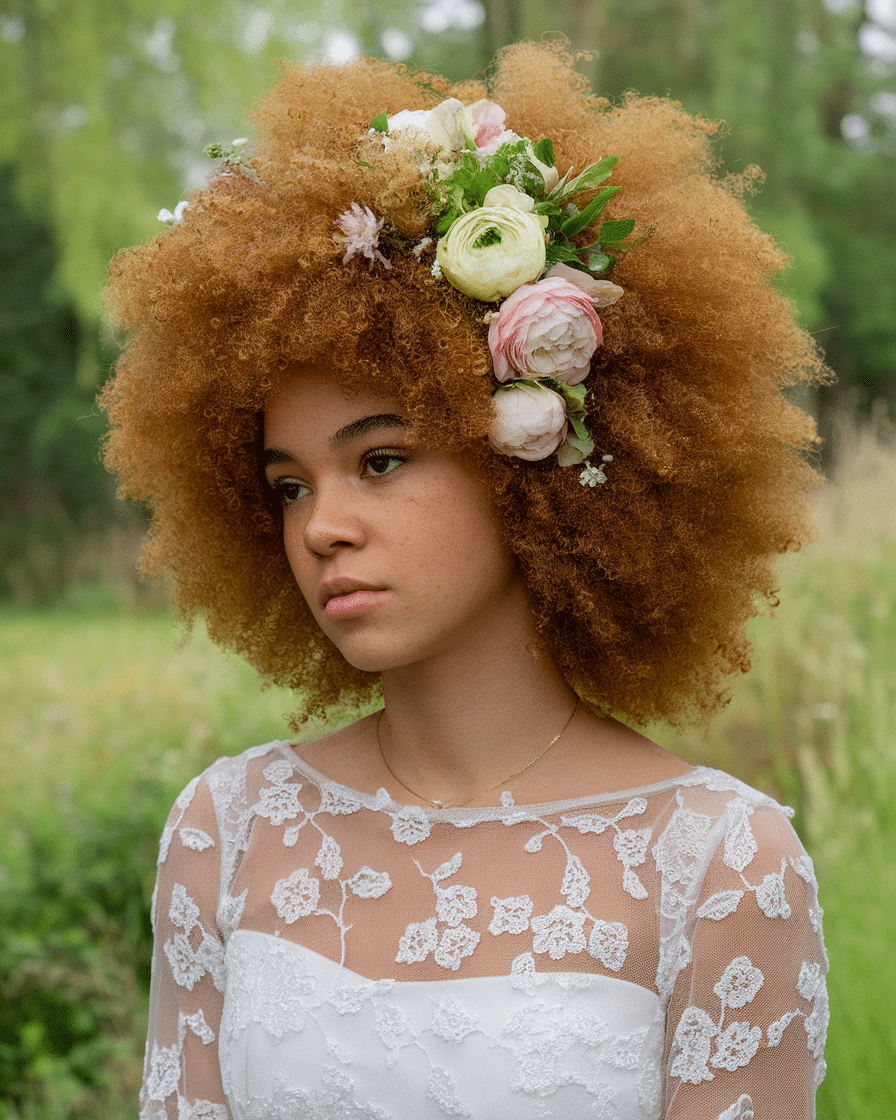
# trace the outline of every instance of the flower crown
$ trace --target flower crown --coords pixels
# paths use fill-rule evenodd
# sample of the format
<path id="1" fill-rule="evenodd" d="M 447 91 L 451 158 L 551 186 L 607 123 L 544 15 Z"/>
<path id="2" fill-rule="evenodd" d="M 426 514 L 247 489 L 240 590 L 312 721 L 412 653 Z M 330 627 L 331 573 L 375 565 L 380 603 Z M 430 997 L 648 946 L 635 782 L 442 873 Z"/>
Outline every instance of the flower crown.
<path id="1" fill-rule="evenodd" d="M 552 139 L 545 138 L 535 143 L 504 128 L 505 112 L 496 103 L 484 99 L 467 106 L 451 97 L 429 111 L 382 112 L 373 120 L 369 134 L 388 152 L 397 148 L 413 156 L 428 192 L 434 216 L 430 233 L 411 250 L 418 259 L 432 257 L 431 273 L 472 298 L 498 307 L 484 315 L 497 385 L 493 394 L 495 416 L 488 435 L 495 451 L 534 462 L 556 453 L 560 466 L 584 463 L 596 447 L 585 425 L 585 385 L 592 356 L 602 340 L 602 325 L 596 309 L 614 304 L 624 291 L 608 279 L 616 257 L 645 239 L 631 240 L 634 220 L 604 221 L 594 242 L 577 246 L 572 239 L 594 223 L 620 187 L 602 185 L 615 168 L 617 157 L 607 156 L 573 177 L 571 169 L 561 178 L 556 167 Z M 335 219 L 334 241 L 344 250 L 343 264 L 360 254 L 371 266 L 392 267 L 378 243 L 386 220 L 356 201 Z M 585 463 L 579 482 L 592 487 L 605 481 L 603 467 Z M 571 198 L 586 192 L 594 195 L 581 210 Z"/>

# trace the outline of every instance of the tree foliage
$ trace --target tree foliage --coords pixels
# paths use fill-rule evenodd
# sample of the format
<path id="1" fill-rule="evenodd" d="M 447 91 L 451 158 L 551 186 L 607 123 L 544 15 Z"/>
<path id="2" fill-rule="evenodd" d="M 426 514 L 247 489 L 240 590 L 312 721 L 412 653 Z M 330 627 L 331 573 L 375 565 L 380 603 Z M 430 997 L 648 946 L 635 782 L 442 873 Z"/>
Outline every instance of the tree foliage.
<path id="1" fill-rule="evenodd" d="M 896 7 L 891 28 L 878 27 L 857 0 L 480 0 L 386 0 L 373 7 L 354 0 L 293 0 L 189 0 L 105 0 L 76 6 L 61 0 L 9 0 L 0 19 L 0 148 L 4 286 L 0 323 L 0 479 L 7 511 L 10 493 L 25 494 L 25 479 L 38 480 L 57 524 L 109 502 L 96 465 L 98 422 L 91 416 L 90 392 L 103 377 L 102 347 L 96 342 L 106 261 L 115 250 L 158 232 L 156 215 L 202 183 L 214 164 L 201 154 L 205 145 L 246 133 L 245 109 L 275 78 L 277 56 L 385 54 L 457 79 L 484 72 L 493 53 L 508 41 L 559 31 L 585 52 L 580 65 L 597 92 L 614 99 L 627 90 L 675 96 L 691 111 L 728 122 L 719 152 L 734 173 L 758 163 L 766 180 L 750 203 L 758 222 L 780 239 L 795 260 L 778 281 L 823 345 L 844 391 L 859 385 L 866 396 L 887 395 L 896 403 L 896 256 L 890 250 L 896 230 Z"/>
<path id="2" fill-rule="evenodd" d="M 891 60 L 868 51 L 887 32 L 854 0 L 610 0 L 599 4 L 567 0 L 486 0 L 487 27 L 498 32 L 491 46 L 500 46 L 501 31 L 537 37 L 551 25 L 568 34 L 576 48 L 597 52 L 580 63 L 596 91 L 613 99 L 626 90 L 677 97 L 689 110 L 728 123 L 721 149 L 726 166 L 737 172 L 757 163 L 766 179 L 750 204 L 758 222 L 789 249 L 795 264 L 779 278 L 781 289 L 794 300 L 807 327 L 817 333 L 844 390 L 859 383 L 869 395 L 885 394 L 896 403 L 896 257 L 889 249 L 896 239 L 896 9 L 890 31 Z"/>

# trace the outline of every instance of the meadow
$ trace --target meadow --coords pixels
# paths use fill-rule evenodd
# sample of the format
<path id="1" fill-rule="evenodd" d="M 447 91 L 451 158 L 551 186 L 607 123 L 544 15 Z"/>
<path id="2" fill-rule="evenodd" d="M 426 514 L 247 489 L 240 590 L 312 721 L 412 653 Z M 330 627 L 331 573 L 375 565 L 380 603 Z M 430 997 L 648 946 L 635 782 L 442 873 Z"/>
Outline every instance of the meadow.
<path id="1" fill-rule="evenodd" d="M 199 630 L 183 645 L 165 612 L 123 612 L 94 592 L 44 611 L 0 610 L 0 815 L 0 1120 L 117 1120 L 136 1115 L 150 947 L 148 915 L 158 836 L 173 797 L 192 775 L 216 757 L 286 734 L 286 718 L 296 701 L 280 689 L 261 690 L 250 668 L 219 653 Z M 896 633 L 896 454 L 890 441 L 858 436 L 817 502 L 818 541 L 786 560 L 776 617 L 759 616 L 752 625 L 753 672 L 732 684 L 730 703 L 705 733 L 682 735 L 651 728 L 652 735 L 689 758 L 720 765 L 796 807 L 795 823 L 815 859 L 825 909 L 832 1015 L 828 1046 L 828 1076 L 818 1095 L 818 1120 L 855 1120 L 896 1115 L 893 946 L 896 942 Z"/>

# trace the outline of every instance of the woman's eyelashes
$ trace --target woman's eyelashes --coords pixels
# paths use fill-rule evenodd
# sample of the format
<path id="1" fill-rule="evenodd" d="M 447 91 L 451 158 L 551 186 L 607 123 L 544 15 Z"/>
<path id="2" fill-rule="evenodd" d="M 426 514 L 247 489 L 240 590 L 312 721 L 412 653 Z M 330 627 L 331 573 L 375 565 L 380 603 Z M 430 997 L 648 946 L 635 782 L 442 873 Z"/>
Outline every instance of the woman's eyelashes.
<path id="1" fill-rule="evenodd" d="M 379 448 L 366 453 L 362 460 L 362 473 L 371 478 L 379 478 L 387 476 L 408 462 L 409 456 L 407 452 L 397 448 Z"/>
<path id="2" fill-rule="evenodd" d="M 283 505 L 287 506 L 304 497 L 311 492 L 310 487 L 300 481 L 287 477 L 280 477 L 271 481 L 270 486 Z"/>
<path id="3" fill-rule="evenodd" d="M 360 477 L 374 480 L 387 477 L 405 465 L 410 457 L 408 451 L 398 448 L 377 448 L 365 453 L 360 460 L 358 469 Z M 290 505 L 312 494 L 312 486 L 288 475 L 272 479 L 269 484 L 284 506 Z"/>

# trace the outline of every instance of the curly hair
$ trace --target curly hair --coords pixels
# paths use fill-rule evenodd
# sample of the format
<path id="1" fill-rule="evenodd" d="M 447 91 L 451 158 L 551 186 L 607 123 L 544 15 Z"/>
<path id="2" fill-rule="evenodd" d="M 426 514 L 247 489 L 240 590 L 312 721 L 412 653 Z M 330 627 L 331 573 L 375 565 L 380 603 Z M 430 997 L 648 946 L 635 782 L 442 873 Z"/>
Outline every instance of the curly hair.
<path id="1" fill-rule="evenodd" d="M 818 478 L 806 454 L 816 437 L 813 422 L 782 395 L 784 386 L 824 376 L 820 354 L 770 280 L 789 260 L 752 222 L 741 201 L 745 181 L 719 173 L 710 143 L 716 128 L 667 99 L 628 96 L 618 105 L 591 95 L 564 46 L 522 44 L 503 50 L 482 82 L 452 87 L 443 78 L 368 59 L 345 65 L 283 66 L 283 78 L 255 107 L 257 182 L 245 175 L 220 175 L 191 202 L 183 223 L 112 260 L 108 299 L 111 316 L 129 334 L 115 373 L 100 398 L 111 419 L 105 462 L 120 475 L 122 495 L 150 503 L 153 519 L 139 565 L 145 574 L 171 573 L 175 603 L 186 620 L 203 614 L 213 640 L 246 656 L 264 678 L 300 690 L 304 717 L 375 696 L 379 677 L 351 667 L 318 628 L 292 577 L 282 545 L 282 518 L 263 481 L 259 461 L 263 409 L 279 378 L 298 367 L 327 368 L 346 389 L 362 387 L 397 397 L 423 440 L 463 454 L 489 490 L 500 531 L 529 588 L 539 639 L 583 701 L 640 723 L 699 721 L 725 701 L 725 676 L 750 667 L 744 623 L 776 595 L 775 555 L 798 547 L 808 532 L 806 495 Z M 419 174 L 386 154 L 371 168 L 359 159 L 359 141 L 378 111 L 431 107 L 451 94 L 466 102 L 489 95 L 507 111 L 507 127 L 528 138 L 553 137 L 558 167 L 581 169 L 607 153 L 617 154 L 618 214 L 654 231 L 651 239 L 619 260 L 613 276 L 626 295 L 602 313 L 605 340 L 592 359 L 587 421 L 598 450 L 613 455 L 609 482 L 596 488 L 580 485 L 576 469 L 496 455 L 487 444 L 494 381 L 480 305 L 438 279 L 410 253 L 395 253 L 390 271 L 356 259 L 344 265 L 333 239 L 333 218 L 357 201 L 388 217 L 400 238 L 425 232 Z"/>

